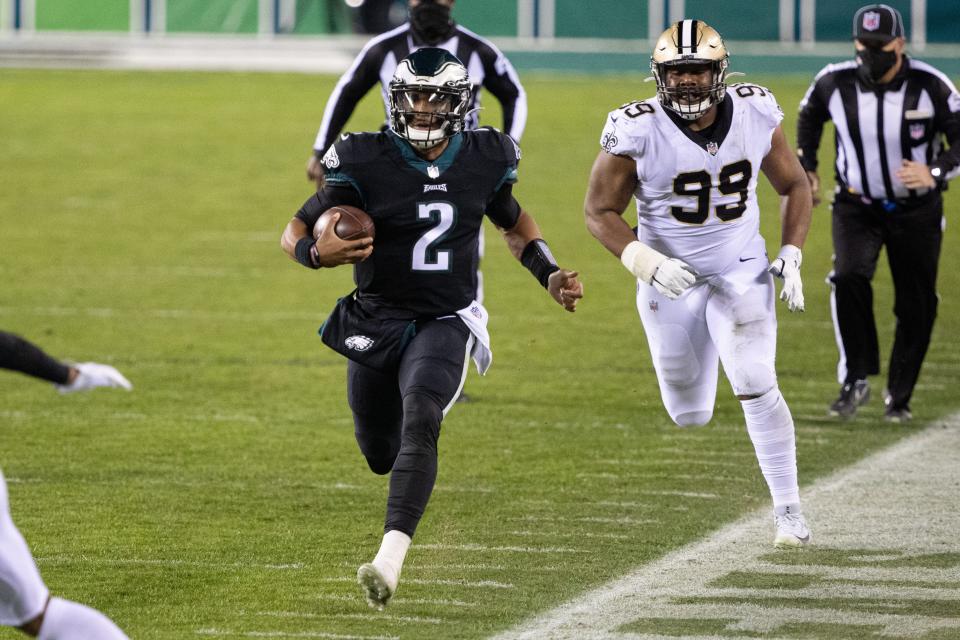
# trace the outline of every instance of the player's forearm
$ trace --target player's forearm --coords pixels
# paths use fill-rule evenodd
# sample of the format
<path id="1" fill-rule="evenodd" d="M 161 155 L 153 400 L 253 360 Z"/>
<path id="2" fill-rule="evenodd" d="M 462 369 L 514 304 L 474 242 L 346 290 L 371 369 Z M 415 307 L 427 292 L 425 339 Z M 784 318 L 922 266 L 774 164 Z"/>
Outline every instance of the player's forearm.
<path id="1" fill-rule="evenodd" d="M 595 209 L 587 208 L 585 212 L 586 225 L 591 234 L 600 241 L 603 246 L 615 256 L 619 258 L 627 245 L 637 239 L 634 232 L 620 214 L 612 210 Z"/>
<path id="2" fill-rule="evenodd" d="M 510 251 L 517 260 L 521 260 L 524 250 L 531 241 L 542 237 L 540 229 L 533 217 L 525 211 L 522 208 L 516 224 L 510 229 L 503 231 L 503 235 Z"/>
<path id="3" fill-rule="evenodd" d="M 790 244 L 802 249 L 809 229 L 812 216 L 812 194 L 809 183 L 804 174 L 801 179 L 794 180 L 781 198 L 781 245 Z"/>
<path id="4" fill-rule="evenodd" d="M 306 224 L 298 218 L 293 218 L 287 225 L 282 234 L 281 239 L 281 247 L 286 254 L 293 260 L 297 261 L 296 251 L 296 247 L 299 241 L 308 235 Z"/>

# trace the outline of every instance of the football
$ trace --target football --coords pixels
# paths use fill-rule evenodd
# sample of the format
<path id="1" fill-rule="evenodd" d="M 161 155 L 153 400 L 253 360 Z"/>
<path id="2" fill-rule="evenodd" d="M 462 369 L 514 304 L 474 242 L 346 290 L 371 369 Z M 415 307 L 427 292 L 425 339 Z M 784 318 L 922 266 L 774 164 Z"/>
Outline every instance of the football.
<path id="1" fill-rule="evenodd" d="M 329 223 L 334 213 L 339 213 L 340 217 L 336 224 L 334 231 L 338 237 L 344 240 L 353 240 L 366 237 L 375 238 L 375 227 L 372 219 L 367 213 L 360 209 L 352 206 L 343 205 L 332 207 L 325 211 L 316 222 L 313 231 L 314 238 L 318 238 Z"/>

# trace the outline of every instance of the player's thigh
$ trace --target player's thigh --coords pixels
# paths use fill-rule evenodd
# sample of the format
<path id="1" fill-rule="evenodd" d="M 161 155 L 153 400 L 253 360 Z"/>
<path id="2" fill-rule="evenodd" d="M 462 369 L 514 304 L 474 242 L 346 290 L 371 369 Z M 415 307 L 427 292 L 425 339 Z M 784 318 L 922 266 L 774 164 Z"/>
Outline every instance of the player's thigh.
<path id="1" fill-rule="evenodd" d="M 709 333 L 705 317 L 705 309 L 710 290 L 705 283 L 692 288 L 678 300 L 670 300 L 647 285 L 640 285 L 637 298 L 638 309 L 650 349 L 664 404 L 672 419 L 683 426 L 705 423 L 711 418 L 715 399 L 718 369 L 718 355 Z"/>
<path id="2" fill-rule="evenodd" d="M 0 626 L 20 626 L 36 618 L 44 609 L 49 593 L 41 578 L 25 541 L 10 517 L 5 480 L 0 472 Z"/>
<path id="3" fill-rule="evenodd" d="M 347 389 L 348 403 L 354 415 L 355 426 L 358 433 L 381 434 L 388 434 L 399 431 L 402 419 L 402 405 L 397 374 L 379 371 L 348 360 L 347 373 Z"/>
<path id="4" fill-rule="evenodd" d="M 472 337 L 470 331 L 458 316 L 444 319 L 417 323 L 417 333 L 404 352 L 399 369 L 400 392 L 403 397 L 415 393 L 427 396 L 446 412 L 459 394 L 466 376 Z"/>
<path id="5" fill-rule="evenodd" d="M 774 303 L 775 290 L 772 276 L 764 270 L 757 273 L 752 284 L 743 291 L 730 287 L 719 288 L 708 302 L 706 312 L 707 322 L 726 374 L 736 395 L 761 395 L 777 385 L 775 367 L 777 326 Z"/>

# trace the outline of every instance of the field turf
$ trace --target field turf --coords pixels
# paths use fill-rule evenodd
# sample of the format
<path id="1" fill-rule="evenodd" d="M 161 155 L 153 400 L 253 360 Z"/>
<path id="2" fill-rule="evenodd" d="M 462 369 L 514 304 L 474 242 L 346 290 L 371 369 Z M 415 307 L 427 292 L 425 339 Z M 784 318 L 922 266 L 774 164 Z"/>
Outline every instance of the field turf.
<path id="1" fill-rule="evenodd" d="M 12 511 L 52 592 L 102 608 L 134 638 L 268 637 L 469 639 L 488 636 L 715 530 L 769 500 L 727 380 L 721 379 L 714 422 L 704 429 L 678 430 L 664 412 L 627 272 L 585 230 L 581 211 L 586 182 L 607 110 L 653 91 L 638 78 L 524 77 L 531 107 L 516 195 L 538 221 L 560 262 L 581 271 L 587 296 L 574 316 L 561 312 L 488 227 L 484 267 L 495 359 L 486 379 L 472 371 L 465 388 L 474 402 L 455 406 L 443 424 L 438 484 L 409 556 L 397 598 L 383 614 L 367 609 L 354 582 L 355 569 L 374 555 L 381 533 L 387 482 L 369 472 L 355 445 L 345 397 L 344 360 L 322 346 L 315 332 L 336 299 L 351 289 L 350 270 L 311 272 L 290 261 L 278 248 L 281 229 L 311 191 L 302 171 L 334 78 L 294 75 L 0 70 L 0 328 L 22 334 L 59 357 L 113 363 L 137 388 L 60 397 L 49 386 L 13 373 L 0 373 L 0 465 L 8 478 Z M 827 418 L 824 409 L 836 393 L 834 340 L 824 279 L 830 268 L 829 211 L 822 205 L 816 211 L 803 266 L 807 312 L 791 316 L 780 302 L 779 383 L 797 421 L 801 483 L 806 484 L 959 409 L 956 335 L 960 329 L 960 252 L 949 228 L 941 262 L 939 322 L 913 404 L 916 421 L 907 426 L 886 425 L 877 399 L 851 424 Z M 786 113 L 785 130 L 793 143 L 796 108 L 809 77 L 752 77 L 773 89 Z M 894 324 L 889 270 L 883 257 L 875 280 L 884 369 Z M 763 178 L 760 202 L 768 250 L 779 246 L 777 203 Z M 350 123 L 353 130 L 374 128 L 383 114 L 371 94 Z M 831 134 L 825 137 L 822 178 L 830 185 Z M 830 625 L 797 631 L 804 638 L 830 638 Z M 498 124 L 497 103 L 488 96 L 483 121 Z M 960 209 L 958 194 L 946 194 L 948 223 Z"/>

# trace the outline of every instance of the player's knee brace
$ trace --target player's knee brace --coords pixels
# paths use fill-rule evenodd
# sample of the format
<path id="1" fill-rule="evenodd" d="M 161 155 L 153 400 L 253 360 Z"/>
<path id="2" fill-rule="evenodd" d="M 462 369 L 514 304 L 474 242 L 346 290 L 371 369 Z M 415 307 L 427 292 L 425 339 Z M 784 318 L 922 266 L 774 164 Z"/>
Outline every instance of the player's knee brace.
<path id="1" fill-rule="evenodd" d="M 688 335 L 682 326 L 665 325 L 660 328 L 660 341 L 658 357 L 658 370 L 663 382 L 671 386 L 688 386 L 700 376 L 700 364 Z"/>

